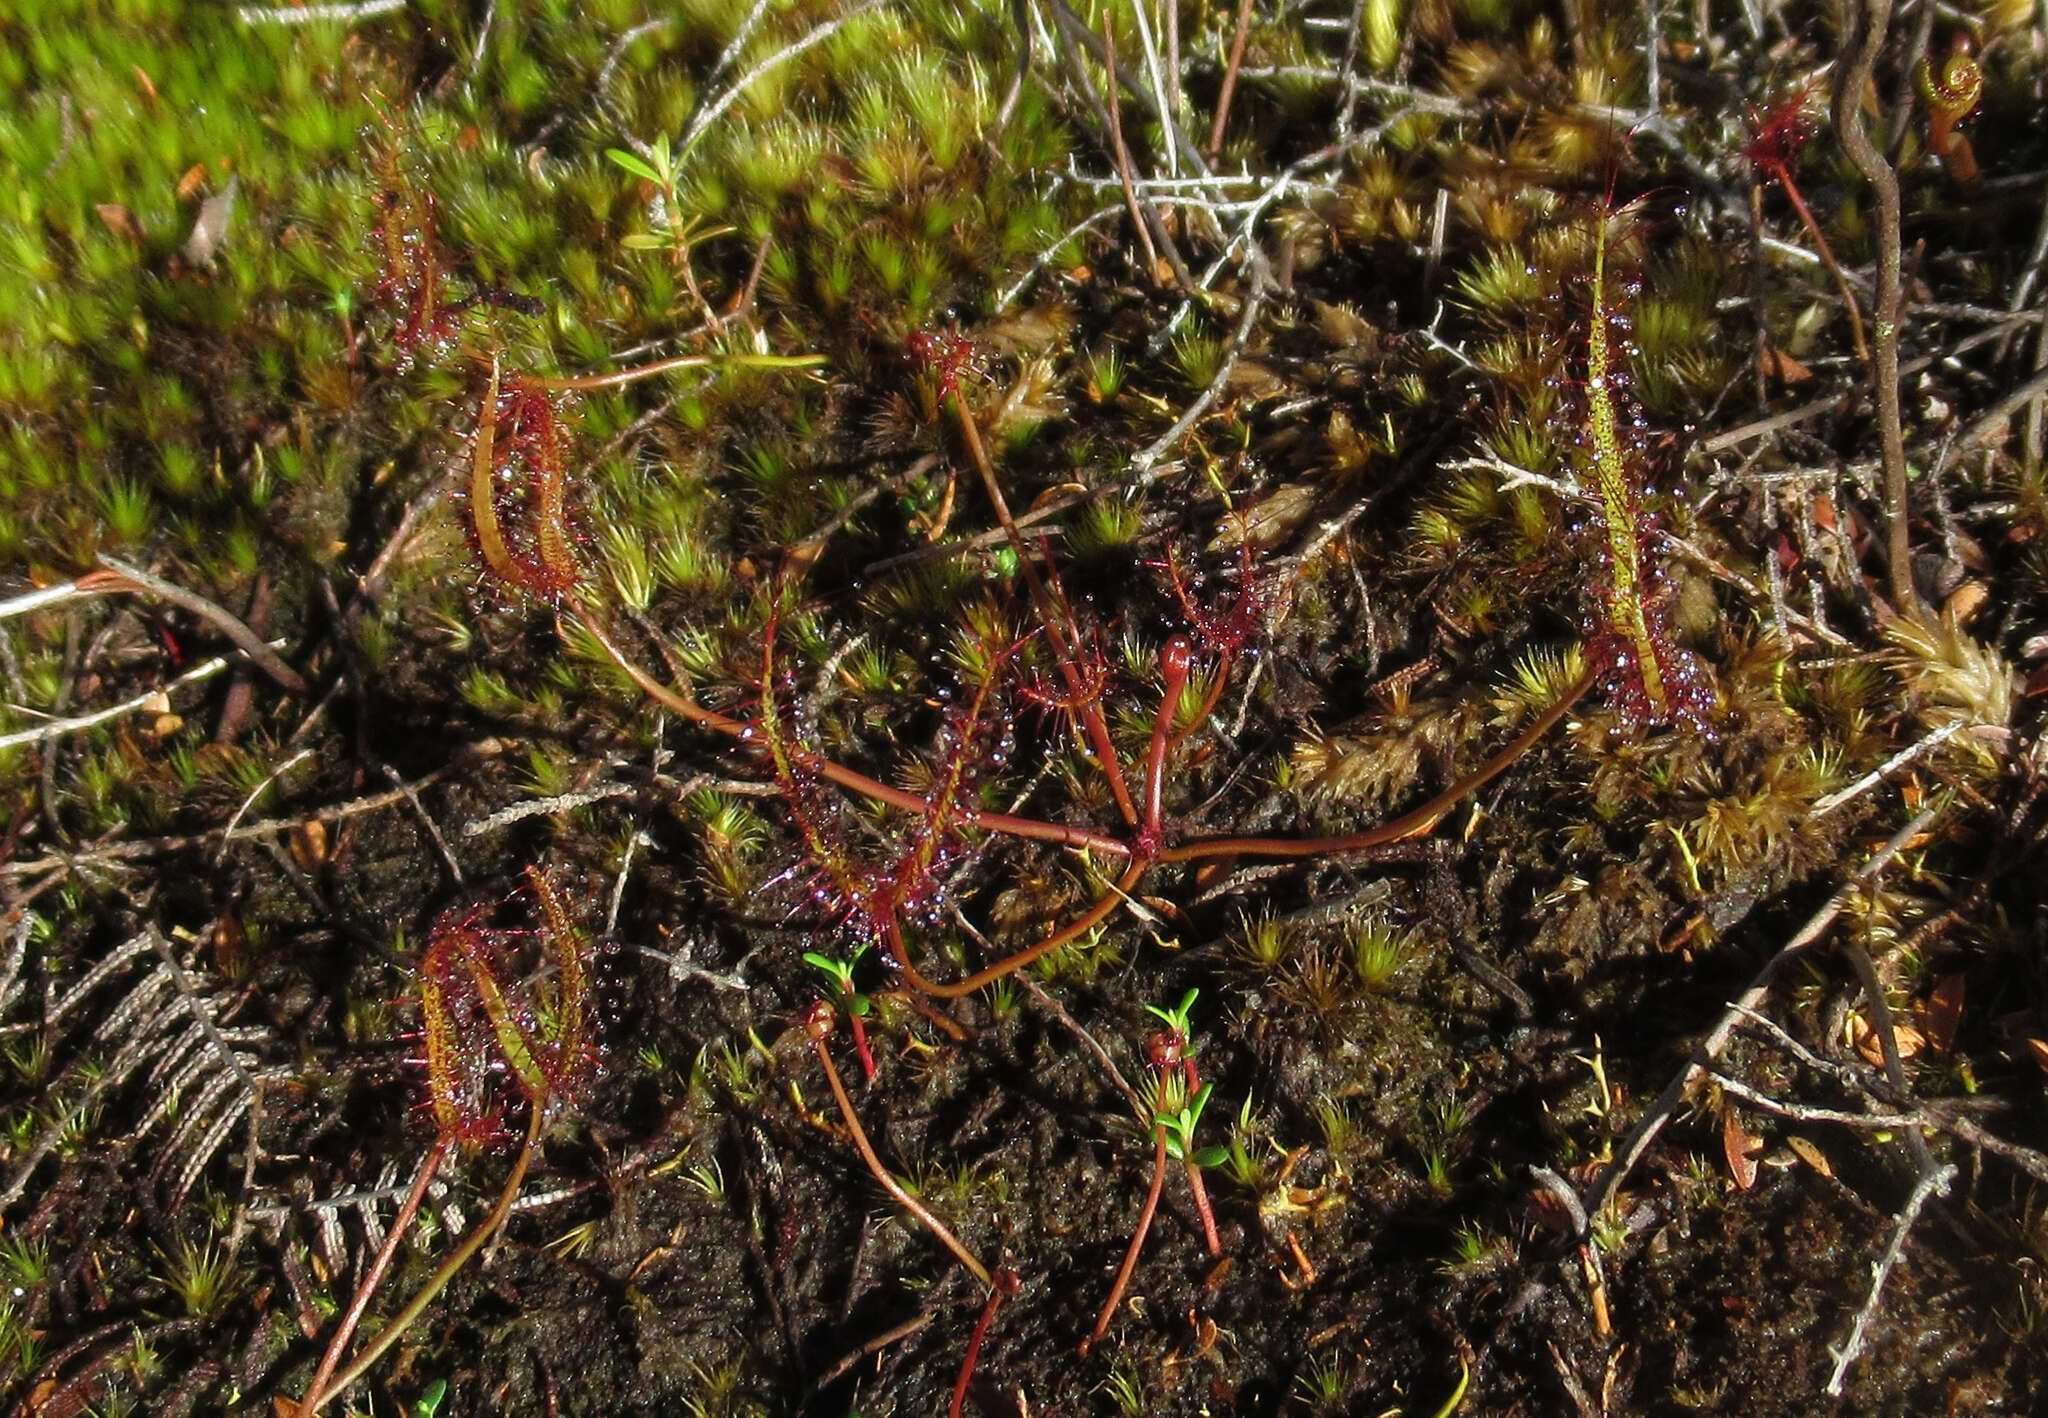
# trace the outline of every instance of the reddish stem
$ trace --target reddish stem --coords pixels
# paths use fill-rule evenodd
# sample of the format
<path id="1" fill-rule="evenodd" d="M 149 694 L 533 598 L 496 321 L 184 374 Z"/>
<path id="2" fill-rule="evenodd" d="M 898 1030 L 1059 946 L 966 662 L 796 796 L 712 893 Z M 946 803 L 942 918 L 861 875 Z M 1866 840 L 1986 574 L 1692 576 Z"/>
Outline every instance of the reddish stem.
<path id="1" fill-rule="evenodd" d="M 1871 361 L 1859 305 L 1845 273 L 1839 264 L 1817 220 L 1807 204 L 1787 165 L 1770 163 L 1765 169 L 1778 180 L 1815 245 L 1817 253 L 1834 278 L 1851 324 L 1852 340 L 1860 362 L 1867 368 Z"/>
<path id="2" fill-rule="evenodd" d="M 1572 707 L 1592 688 L 1597 676 L 1590 669 L 1505 747 L 1475 770 L 1414 810 L 1388 822 L 1357 833 L 1319 838 L 1288 839 L 1265 837 L 1202 838 L 1162 850 L 1157 860 L 1162 863 L 1186 862 L 1224 856 L 1243 855 L 1283 858 L 1305 858 L 1360 851 L 1425 833 L 1465 797 L 1500 775 L 1571 711 Z"/>
<path id="3" fill-rule="evenodd" d="M 1206 1247 L 1211 1256 L 1221 1256 L 1223 1249 L 1213 1212 L 1202 1176 L 1203 1169 L 1190 1158 L 1185 1158 L 1184 1164 L 1197 1212 L 1201 1222 Z"/>
<path id="4" fill-rule="evenodd" d="M 1205 1245 L 1212 1256 L 1221 1255 L 1223 1249 L 1213 1211 L 1202 1176 L 1203 1169 L 1195 1162 L 1191 1152 L 1182 1158 L 1195 1206 L 1202 1226 Z M 1199 1095 L 1200 1088 L 1195 1061 L 1191 1054 L 1183 1054 L 1182 1064 L 1185 1095 L 1190 1099 Z M 1184 1147 L 1193 1148 L 1192 1136 L 1182 1139 Z M 1166 1072 L 1162 1070 L 1161 1087 L 1163 1092 Z"/>
<path id="5" fill-rule="evenodd" d="M 701 705 L 694 698 L 661 682 L 625 653 L 598 617 L 584 604 L 572 599 L 565 609 L 639 689 L 660 704 L 696 724 L 744 743 L 755 741 L 759 732 L 753 725 Z M 957 810 L 963 823 L 992 832 L 1124 859 L 1131 855 L 1131 845 L 1121 839 L 1093 829 L 1070 826 L 963 806 Z M 929 807 L 925 797 L 890 785 L 835 762 L 821 759 L 814 766 L 818 774 L 831 783 L 873 801 L 921 815 Z"/>
<path id="6" fill-rule="evenodd" d="M 805 1021 L 806 1033 L 858 1152 L 876 1180 L 898 1203 L 924 1224 L 985 1287 L 994 1284 L 988 1270 L 935 1214 L 910 1192 L 884 1167 L 858 1118 L 828 1048 L 834 1011 L 827 1002 L 819 1000 Z"/>
<path id="7" fill-rule="evenodd" d="M 298 1410 L 298 1418 L 311 1418 L 326 1388 L 402 1240 L 417 1213 L 427 1189 L 452 1146 L 452 1138 L 444 1132 L 437 1136 L 420 1168 L 413 1185 L 387 1231 L 383 1244 L 357 1287 L 348 1309 L 329 1343 Z"/>
<path id="8" fill-rule="evenodd" d="M 1037 565 L 1011 513 L 965 398 L 956 390 L 951 397 L 964 440 L 1002 528 L 1019 559 L 1019 565 L 1053 653 L 1056 668 L 1067 686 L 1086 736 L 1126 823 L 1135 827 L 1140 822 L 1109 729 L 1076 664 L 1070 614 Z"/>
<path id="9" fill-rule="evenodd" d="M 971 1379 L 987 1332 L 997 1310 L 1005 1298 L 1017 1293 L 1021 1286 L 1016 1271 L 1000 1267 L 993 1275 L 990 1293 L 971 1336 L 956 1383 L 949 1411 L 949 1418 L 960 1418 Z"/>
<path id="10" fill-rule="evenodd" d="M 858 1060 L 863 1070 L 864 1081 L 872 1084 L 878 1071 L 871 1052 L 863 1019 L 849 1007 L 846 1013 Z M 849 1006 L 852 1000 L 848 997 Z"/>
<path id="11" fill-rule="evenodd" d="M 1139 831 L 1140 856 L 1148 858 L 1156 854 L 1161 844 L 1163 808 L 1163 776 L 1172 736 L 1174 716 L 1191 671 L 1193 648 L 1184 636 L 1173 636 L 1159 655 L 1165 688 L 1155 717 L 1145 771 L 1143 816 Z"/>
<path id="12" fill-rule="evenodd" d="M 1166 1130 L 1163 1124 L 1155 1126 L 1155 1148 L 1152 1181 L 1123 1262 L 1107 1299 L 1090 1334 L 1080 1345 L 1080 1353 L 1085 1357 L 1107 1332 L 1130 1281 L 1158 1207 L 1162 1191 L 1168 1158 Z"/>
<path id="13" fill-rule="evenodd" d="M 883 944 L 911 987 L 940 998 L 959 998 L 970 994 L 1026 966 L 1093 929 L 1116 911 L 1150 868 L 1143 862 L 1134 862 L 1126 868 L 1111 891 L 1097 900 L 1086 913 L 1033 945 L 949 985 L 927 979 L 911 961 L 897 921 L 892 918 L 883 923 Z"/>

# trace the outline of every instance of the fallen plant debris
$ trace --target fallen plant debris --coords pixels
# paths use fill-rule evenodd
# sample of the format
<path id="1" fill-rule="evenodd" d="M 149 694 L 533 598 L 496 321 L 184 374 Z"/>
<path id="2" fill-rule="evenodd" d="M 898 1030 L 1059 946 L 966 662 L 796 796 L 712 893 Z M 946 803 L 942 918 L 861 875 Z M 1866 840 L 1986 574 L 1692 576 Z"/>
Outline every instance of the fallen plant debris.
<path id="1" fill-rule="evenodd" d="M 14 201 L 0 217 L 0 1399 L 23 1413 L 1303 1413 L 2022 1412 L 2041 1406 L 2044 977 L 2038 939 L 2044 595 L 2044 20 L 2037 4 L 1676 11 L 1660 6 L 974 4 L 189 7 L 0 20 L 18 100 L 0 130 Z"/>

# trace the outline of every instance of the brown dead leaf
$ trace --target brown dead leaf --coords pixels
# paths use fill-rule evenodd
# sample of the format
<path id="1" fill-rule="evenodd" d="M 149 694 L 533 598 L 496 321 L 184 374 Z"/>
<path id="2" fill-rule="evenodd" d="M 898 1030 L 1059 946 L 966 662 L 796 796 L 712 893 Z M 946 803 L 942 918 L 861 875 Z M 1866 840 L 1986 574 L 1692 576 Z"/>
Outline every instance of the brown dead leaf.
<path id="1" fill-rule="evenodd" d="M 1802 363 L 1775 345 L 1769 344 L 1762 353 L 1761 362 L 1767 376 L 1781 381 L 1787 385 L 1795 385 L 1810 381 L 1814 377 L 1811 370 Z"/>
<path id="2" fill-rule="evenodd" d="M 1811 506 L 1811 512 L 1813 523 L 1818 529 L 1829 532 L 1837 531 L 1838 524 L 1836 512 L 1831 497 L 1824 493 L 1814 496 Z"/>
<path id="3" fill-rule="evenodd" d="M 1816 1144 L 1803 1137 L 1795 1135 L 1787 1137 L 1787 1144 L 1791 1151 L 1808 1166 L 1821 1175 L 1832 1178 L 1834 1174 L 1826 1156 Z"/>
<path id="4" fill-rule="evenodd" d="M 1730 1106 L 1724 1108 L 1722 1130 L 1725 1159 L 1737 1188 L 1746 1191 L 1754 1186 L 1758 1171 L 1757 1157 L 1766 1149 L 1764 1140 L 1748 1132 L 1741 1123 L 1737 1110 Z"/>
<path id="5" fill-rule="evenodd" d="M 141 245 L 144 238 L 142 230 L 128 207 L 119 203 L 103 203 L 95 205 L 95 212 L 106 227 L 116 235 L 135 245 Z"/>
<path id="6" fill-rule="evenodd" d="M 1972 579 L 1963 581 L 1948 598 L 1942 608 L 1942 616 L 1959 626 L 1966 624 L 1982 605 L 1990 593 L 1984 582 Z"/>
<path id="7" fill-rule="evenodd" d="M 291 830 L 289 841 L 290 854 L 301 868 L 309 873 L 318 871 L 329 859 L 331 852 L 328 829 L 325 822 L 316 818 L 310 818 L 300 823 Z"/>
<path id="8" fill-rule="evenodd" d="M 1964 1005 L 1965 979 L 1961 973 L 1954 973 L 1939 979 L 1930 995 L 1916 1006 L 1917 1024 L 1930 1049 L 1936 1053 L 1946 1055 L 1952 1051 Z"/>
<path id="9" fill-rule="evenodd" d="M 180 201 L 189 201 L 194 199 L 206 184 L 208 173 L 206 163 L 194 163 L 181 177 L 176 188 L 177 195 Z"/>
<path id="10" fill-rule="evenodd" d="M 1851 1015 L 1849 1021 L 1851 1043 L 1859 1055 L 1874 1067 L 1883 1067 L 1885 1062 L 1881 1038 L 1865 1016 L 1859 1012 Z M 1901 1061 L 1916 1057 L 1926 1046 L 1925 1037 L 1917 1027 L 1902 1020 L 1894 1020 L 1892 1032 Z"/>

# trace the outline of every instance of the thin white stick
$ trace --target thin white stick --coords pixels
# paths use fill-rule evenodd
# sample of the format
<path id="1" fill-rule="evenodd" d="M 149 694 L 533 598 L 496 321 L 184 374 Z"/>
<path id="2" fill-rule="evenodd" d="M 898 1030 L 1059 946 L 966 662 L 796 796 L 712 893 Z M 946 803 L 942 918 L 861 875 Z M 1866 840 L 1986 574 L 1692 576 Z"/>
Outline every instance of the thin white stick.
<path id="1" fill-rule="evenodd" d="M 1163 128 L 1170 128 L 1174 109 L 1168 105 L 1161 59 L 1146 12 L 1146 0 L 1133 0 L 1133 9 L 1154 93 L 1154 98 Z M 1170 177 L 1179 177 L 1179 152 L 1170 134 L 1165 145 Z"/>
<path id="2" fill-rule="evenodd" d="M 274 24 L 292 26 L 331 20 L 345 23 L 378 16 L 404 9 L 408 0 L 358 0 L 354 3 L 313 5 L 302 7 L 269 7 L 245 6 L 237 8 L 237 19 L 246 24 Z"/>
<path id="3" fill-rule="evenodd" d="M 1966 726 L 1961 720 L 1936 730 L 1909 747 L 1900 751 L 1852 784 L 1816 801 L 1810 811 L 1809 821 L 1819 818 L 1875 787 L 1895 772 L 1944 742 Z"/>
<path id="4" fill-rule="evenodd" d="M 82 587 L 75 581 L 68 581 L 27 592 L 0 602 L 0 620 L 12 618 L 75 599 L 109 594 L 115 588 L 111 586 Z"/>
<path id="5" fill-rule="evenodd" d="M 535 815 L 557 814 L 613 798 L 630 795 L 640 790 L 640 785 L 615 782 L 561 795 L 514 804 L 498 810 L 486 817 L 466 824 L 461 835 L 465 838 L 472 838 Z"/>
<path id="6" fill-rule="evenodd" d="M 227 657 L 214 657 L 196 665 L 166 686 L 151 689 L 127 701 L 83 715 L 61 720 L 51 720 L 31 729 L 20 730 L 0 736 L 0 749 L 45 741 L 90 728 L 140 710 L 170 690 L 209 678 L 228 666 Z"/>
<path id="7" fill-rule="evenodd" d="M 750 86 L 771 71 L 829 38 L 857 18 L 878 7 L 884 0 L 863 0 L 844 14 L 820 25 L 802 37 L 772 54 L 744 74 L 699 113 L 683 136 L 678 146 L 677 161 L 690 152 L 703 133 L 739 99 Z"/>
<path id="8" fill-rule="evenodd" d="M 1934 1171 L 1922 1175 L 1897 1217 L 1892 1235 L 1882 1256 L 1873 1264 L 1871 1287 L 1844 1343 L 1836 1352 L 1836 1363 L 1825 1391 L 1831 1397 L 1840 1397 L 1848 1371 L 1865 1347 L 1869 1328 L 1876 1315 L 1888 1277 L 1902 1257 L 1905 1241 L 1925 1204 L 1935 1195 L 1945 1195 L 1957 1174 L 1954 1164 L 1947 1164 Z"/>

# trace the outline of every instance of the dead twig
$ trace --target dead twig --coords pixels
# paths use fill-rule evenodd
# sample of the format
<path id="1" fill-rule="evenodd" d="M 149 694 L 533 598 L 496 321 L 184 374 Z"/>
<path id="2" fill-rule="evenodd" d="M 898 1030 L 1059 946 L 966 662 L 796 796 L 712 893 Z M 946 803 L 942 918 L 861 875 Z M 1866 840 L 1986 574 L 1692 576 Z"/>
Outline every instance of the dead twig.
<path id="1" fill-rule="evenodd" d="M 1253 0 L 1240 0 L 1235 19 L 1233 35 L 1225 66 L 1207 149 L 1209 162 L 1213 164 L 1220 160 L 1224 136 L 1247 41 Z"/>
<path id="2" fill-rule="evenodd" d="M 1842 1346 L 1835 1351 L 1836 1362 L 1825 1390 L 1830 1397 L 1839 1397 L 1844 1388 L 1848 1371 L 1860 1355 L 1867 1342 L 1869 1328 L 1876 1315 L 1888 1277 L 1902 1257 L 1905 1240 L 1928 1201 L 1947 1192 L 1958 1172 L 1952 1163 L 1921 1175 L 1913 1190 L 1895 1218 L 1892 1234 L 1883 1253 L 1873 1265 L 1871 1285 Z"/>
<path id="3" fill-rule="evenodd" d="M 1871 141 L 1865 125 L 1863 98 L 1890 26 L 1893 0 L 1852 0 L 1847 7 L 1851 24 L 1843 58 L 1836 68 L 1831 106 L 1833 122 L 1845 153 L 1870 186 L 1876 198 L 1877 293 L 1874 311 L 1874 381 L 1884 473 L 1890 590 L 1899 610 L 1910 611 L 1919 603 L 1912 575 L 1907 470 L 1899 392 L 1899 348 L 1902 316 L 1901 197 L 1896 171 Z"/>
<path id="4" fill-rule="evenodd" d="M 1633 1129 L 1585 1197 L 1585 1211 L 1597 1216 L 1676 1112 L 1687 1090 L 1720 1057 L 1742 1019 L 1756 1010 L 1781 970 L 1818 942 L 1858 891 L 1871 881 L 1935 819 L 1936 808 L 1923 809 L 1863 864 L 1768 960 L 1747 989 L 1726 1010 Z"/>
<path id="5" fill-rule="evenodd" d="M 302 696 L 310 692 L 310 684 L 240 618 L 203 596 L 102 553 L 97 558 L 101 565 L 138 588 L 206 620 L 222 633 L 277 685 L 292 694 Z"/>
<path id="6" fill-rule="evenodd" d="M 0 735 L 0 749 L 45 741 L 90 728 L 145 709 L 173 690 L 211 678 L 229 666 L 226 657 L 214 657 L 193 666 L 168 684 L 151 689 L 122 702 L 82 715 L 48 721 L 33 727 Z"/>

